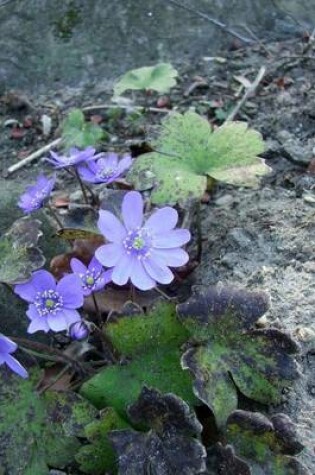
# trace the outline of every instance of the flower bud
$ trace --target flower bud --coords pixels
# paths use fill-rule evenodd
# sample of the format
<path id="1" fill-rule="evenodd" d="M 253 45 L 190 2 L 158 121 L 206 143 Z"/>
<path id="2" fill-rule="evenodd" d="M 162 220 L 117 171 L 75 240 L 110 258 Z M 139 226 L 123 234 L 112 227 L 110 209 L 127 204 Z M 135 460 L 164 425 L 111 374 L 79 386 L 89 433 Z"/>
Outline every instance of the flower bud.
<path id="1" fill-rule="evenodd" d="M 74 323 L 70 326 L 69 331 L 69 335 L 72 340 L 75 340 L 80 341 L 86 339 L 89 335 L 89 329 L 87 324 L 82 320 Z"/>

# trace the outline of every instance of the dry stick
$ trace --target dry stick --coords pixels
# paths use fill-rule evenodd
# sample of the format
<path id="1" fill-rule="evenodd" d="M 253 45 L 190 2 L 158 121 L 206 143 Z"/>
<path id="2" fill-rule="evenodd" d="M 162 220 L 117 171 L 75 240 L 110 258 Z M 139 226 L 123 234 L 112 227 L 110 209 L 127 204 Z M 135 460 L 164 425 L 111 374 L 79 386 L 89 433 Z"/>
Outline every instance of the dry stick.
<path id="1" fill-rule="evenodd" d="M 31 154 L 20 161 L 9 167 L 6 174 L 7 176 L 13 173 L 23 167 L 27 165 L 44 154 L 45 153 L 49 151 L 54 147 L 55 147 L 61 143 L 59 142 L 63 139 L 59 138 L 48 144 L 36 151 Z"/>
<path id="2" fill-rule="evenodd" d="M 147 110 L 145 111 L 160 113 L 169 113 L 170 109 L 161 108 L 149 107 L 146 108 L 142 106 L 123 105 L 113 104 L 114 105 L 108 104 L 101 104 L 99 105 L 95 105 L 83 107 L 82 110 L 84 112 L 88 112 L 101 110 L 106 109 L 120 109 L 133 111 L 137 110 L 142 111 Z"/>
<path id="3" fill-rule="evenodd" d="M 80 176 L 79 173 L 75 167 L 74 168 L 75 175 L 79 183 L 83 196 L 84 200 L 86 204 L 90 204 L 89 203 L 85 187 L 84 186 Z"/>
<path id="4" fill-rule="evenodd" d="M 64 227 L 63 223 L 62 223 L 57 214 L 53 209 L 51 205 L 48 203 L 47 202 L 46 207 L 49 211 L 51 214 L 51 215 L 57 223 L 60 228 L 61 229 L 65 228 Z"/>
<path id="5" fill-rule="evenodd" d="M 206 20 L 225 31 L 227 33 L 237 38 L 243 42 L 247 44 L 252 44 L 256 42 L 251 39 L 243 36 L 231 29 L 225 24 L 214 18 L 198 10 L 196 10 L 186 5 L 184 5 L 174 0 L 164 0 L 168 3 L 170 3 L 185 10 Z"/>
<path id="6" fill-rule="evenodd" d="M 20 346 L 23 347 L 23 346 L 32 350 L 39 353 L 43 352 L 44 354 L 48 353 L 49 357 L 54 358 L 54 361 L 59 362 L 67 363 L 73 366 L 81 366 L 78 362 L 70 357 L 59 350 L 55 348 L 51 348 L 44 344 L 37 342 L 31 341 L 27 339 L 23 338 L 10 336 L 11 341 L 12 340 Z"/>
<path id="7" fill-rule="evenodd" d="M 241 99 L 237 104 L 236 106 L 228 116 L 225 122 L 233 121 L 235 117 L 250 95 L 253 94 L 262 80 L 266 72 L 266 67 L 262 66 L 259 71 L 254 81 L 252 82 L 250 87 L 246 90 L 244 95 Z"/>
<path id="8" fill-rule="evenodd" d="M 50 382 L 37 391 L 40 396 L 42 394 L 49 389 L 61 379 L 64 374 L 68 371 L 71 366 L 68 364 L 62 368 L 57 374 L 54 378 L 52 378 Z"/>
<path id="9" fill-rule="evenodd" d="M 99 305 L 98 305 L 96 297 L 94 292 L 91 293 L 94 305 L 98 320 L 99 326 L 101 327 L 103 322 L 102 319 L 102 315 L 100 311 Z"/>

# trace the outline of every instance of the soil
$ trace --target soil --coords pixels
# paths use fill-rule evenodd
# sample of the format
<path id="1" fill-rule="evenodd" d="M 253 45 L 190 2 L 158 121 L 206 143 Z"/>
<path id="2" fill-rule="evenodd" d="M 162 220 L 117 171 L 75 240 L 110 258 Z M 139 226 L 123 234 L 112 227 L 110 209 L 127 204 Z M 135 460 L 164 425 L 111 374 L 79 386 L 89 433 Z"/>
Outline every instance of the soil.
<path id="1" fill-rule="evenodd" d="M 146 106 L 174 107 L 181 111 L 191 107 L 205 115 L 214 126 L 219 125 L 243 95 L 246 81 L 253 81 L 261 65 L 266 65 L 267 71 L 261 83 L 239 112 L 236 120 L 245 120 L 263 134 L 267 147 L 264 157 L 272 170 L 269 176 L 265 177 L 257 189 L 237 188 L 220 183 L 202 206 L 203 249 L 201 263 L 191 277 L 192 284 L 206 286 L 220 281 L 252 289 L 264 289 L 271 295 L 272 309 L 260 322 L 261 326 L 274 325 L 291 333 L 301 344 L 300 358 L 301 376 L 295 387 L 286 394 L 284 404 L 279 408 L 270 408 L 270 412 L 281 411 L 288 413 L 297 424 L 305 449 L 300 458 L 313 474 L 315 465 L 315 249 L 314 243 L 315 213 L 315 167 L 313 158 L 315 143 L 315 52 L 313 43 L 304 38 L 228 51 L 219 58 L 200 58 L 195 64 L 179 68 L 179 83 L 170 96 L 160 99 L 153 95 L 145 98 Z M 7 94 L 0 99 L 0 118 L 2 125 L 0 131 L 1 167 L 4 174 L 10 164 L 58 136 L 58 127 L 62 118 L 71 107 L 110 104 L 110 91 L 105 92 L 94 87 L 81 89 L 67 89 L 39 97 L 22 98 L 20 93 L 12 92 L 18 105 Z M 107 133 L 107 143 L 102 144 L 104 149 L 127 150 L 133 143 L 133 152 L 137 153 L 148 132 L 154 131 L 164 113 L 145 112 L 145 119 L 142 113 L 99 108 L 87 113 L 87 117 L 97 120 Z M 12 191 L 17 181 L 22 184 L 30 181 L 43 168 L 43 162 L 39 161 L 0 181 Z M 23 137 L 12 136 L 12 128 L 3 126 L 4 120 L 17 119 L 22 125 Z M 52 118 L 52 133 L 47 137 L 43 136 L 40 119 L 44 113 Z M 143 95 L 137 94 L 130 98 L 129 106 L 143 105 Z M 65 175 L 61 174 L 59 190 L 65 189 Z M 26 118 L 30 118 L 31 127 L 25 127 Z"/>

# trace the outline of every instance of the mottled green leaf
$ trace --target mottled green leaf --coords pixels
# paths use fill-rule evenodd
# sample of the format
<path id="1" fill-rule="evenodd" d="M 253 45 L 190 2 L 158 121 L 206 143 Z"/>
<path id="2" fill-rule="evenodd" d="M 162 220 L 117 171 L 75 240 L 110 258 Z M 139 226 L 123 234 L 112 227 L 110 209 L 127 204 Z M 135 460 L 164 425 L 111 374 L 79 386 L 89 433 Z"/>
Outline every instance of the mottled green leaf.
<path id="1" fill-rule="evenodd" d="M 39 395 L 35 389 L 36 375 L 28 380 L 23 380 L 1 366 L 0 375 L 0 468 L 5 474 L 16 475 L 48 475 L 49 471 L 48 466 L 62 468 L 73 461 L 75 454 L 80 446 L 79 437 L 84 436 L 84 426 L 92 421 L 97 415 L 95 408 L 77 394 L 68 392 L 47 392 L 43 395 Z"/>
<path id="2" fill-rule="evenodd" d="M 256 131 L 248 128 L 247 124 L 243 122 L 229 122 L 213 131 L 207 120 L 194 112 L 189 111 L 184 114 L 172 113 L 163 121 L 161 133 L 153 145 L 156 152 L 142 155 L 137 159 L 128 175 L 128 180 L 132 182 L 136 188 L 141 190 L 153 185 L 152 201 L 157 204 L 182 202 L 191 197 L 200 198 L 207 187 L 207 176 L 229 183 L 251 186 L 258 183 L 258 177 L 267 173 L 270 169 L 256 156 L 264 151 L 264 143 L 260 134 Z"/>
<path id="3" fill-rule="evenodd" d="M 117 458 L 108 436 L 109 431 L 124 429 L 130 427 L 129 424 L 118 415 L 113 408 L 106 408 L 101 414 L 100 419 L 92 422 L 85 427 L 85 437 L 91 442 L 81 447 L 76 456 L 76 460 L 80 465 L 80 470 L 85 473 L 95 475 L 102 475 L 105 473 L 115 471 L 117 464 Z"/>
<path id="4" fill-rule="evenodd" d="M 269 299 L 266 293 L 243 290 L 221 285 L 210 287 L 205 294 L 193 296 L 189 301 L 178 306 L 178 316 L 191 333 L 194 345 L 185 352 L 182 359 L 183 368 L 188 369 L 195 375 L 194 392 L 213 411 L 218 425 L 223 426 L 231 411 L 237 408 L 237 392 L 236 387 L 247 397 L 265 404 L 276 404 L 281 401 L 283 388 L 289 385 L 298 374 L 295 360 L 291 355 L 298 350 L 297 346 L 288 335 L 272 328 L 261 330 L 255 329 L 254 324 L 269 308 Z"/>
<path id="5" fill-rule="evenodd" d="M 143 67 L 129 71 L 118 81 L 114 87 L 114 96 L 119 96 L 127 90 L 153 90 L 159 92 L 168 92 L 172 87 L 176 85 L 176 81 L 175 79 L 178 75 L 177 71 L 168 63 L 161 63 L 151 67 Z"/>
<path id="6" fill-rule="evenodd" d="M 10 229 L 0 239 L 0 282 L 11 284 L 15 284 L 27 280 L 30 276 L 32 272 L 42 267 L 45 263 L 45 259 L 41 251 L 37 245 L 39 239 L 43 234 L 40 228 L 41 222 L 28 217 L 17 219 Z"/>
<path id="7" fill-rule="evenodd" d="M 283 414 L 277 414 L 268 419 L 260 413 L 254 413 L 238 410 L 231 414 L 227 421 L 227 431 L 226 435 L 228 444 L 233 444 L 236 453 L 235 459 L 241 460 L 248 465 L 248 475 L 261 475 L 265 474 L 280 475 L 310 475 L 308 471 L 293 455 L 298 454 L 304 447 L 297 441 L 296 429 L 289 417 Z M 223 460 L 225 459 L 224 452 L 220 451 Z M 237 472 L 231 472 L 231 474 L 237 475 Z"/>
<path id="8" fill-rule="evenodd" d="M 107 367 L 84 384 L 81 389 L 81 394 L 93 403 L 96 407 L 101 408 L 111 405 L 121 415 L 125 417 L 127 406 L 133 403 L 138 397 L 144 384 L 155 387 L 164 392 L 171 391 L 180 396 L 189 403 L 196 401 L 193 395 L 191 387 L 191 378 L 189 374 L 181 369 L 180 363 L 181 347 L 188 337 L 188 332 L 176 319 L 174 306 L 170 304 L 160 303 L 155 310 L 146 315 L 134 315 L 121 318 L 106 327 L 107 333 L 114 346 L 126 358 L 126 363 Z"/>
<path id="9" fill-rule="evenodd" d="M 119 475 L 145 475 L 149 474 L 170 475 L 196 475 L 204 472 L 206 452 L 204 448 L 197 438 L 201 435 L 202 427 L 195 415 L 186 403 L 173 394 L 162 394 L 157 390 L 144 387 L 137 401 L 128 410 L 129 417 L 134 424 L 143 424 L 149 428 L 149 432 L 143 433 L 132 430 L 113 431 L 109 436 L 118 455 Z"/>
<path id="10" fill-rule="evenodd" d="M 62 136 L 64 147 L 67 149 L 74 147 L 82 148 L 83 149 L 89 146 L 96 146 L 104 136 L 104 132 L 101 127 L 97 125 L 90 122 L 86 122 L 84 115 L 82 111 L 78 109 L 73 109 L 64 121 L 62 125 Z"/>

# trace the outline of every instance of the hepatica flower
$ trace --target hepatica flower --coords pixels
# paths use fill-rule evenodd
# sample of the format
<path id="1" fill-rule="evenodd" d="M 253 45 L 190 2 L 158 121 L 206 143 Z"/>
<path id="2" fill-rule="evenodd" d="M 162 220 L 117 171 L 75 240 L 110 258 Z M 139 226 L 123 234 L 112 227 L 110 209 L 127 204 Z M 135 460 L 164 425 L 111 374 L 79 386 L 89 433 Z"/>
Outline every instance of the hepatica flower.
<path id="1" fill-rule="evenodd" d="M 71 325 L 69 329 L 69 335 L 72 340 L 81 341 L 87 339 L 89 335 L 90 331 L 88 325 L 83 321 L 78 321 Z"/>
<path id="2" fill-rule="evenodd" d="M 80 278 L 73 274 L 64 276 L 57 284 L 52 274 L 44 270 L 40 270 L 33 273 L 30 281 L 25 283 L 16 285 L 14 290 L 19 296 L 30 304 L 27 312 L 27 316 L 31 321 L 27 331 L 31 333 L 41 330 L 47 332 L 50 330 L 57 332 L 67 330 L 70 325 L 80 320 L 80 314 L 75 310 L 83 305 L 83 295 Z"/>
<path id="3" fill-rule="evenodd" d="M 17 345 L 12 341 L 8 338 L 1 334 L 0 335 L 0 365 L 5 364 L 13 371 L 17 374 L 23 378 L 27 378 L 28 374 L 26 370 L 12 355 L 17 349 Z"/>
<path id="4" fill-rule="evenodd" d="M 107 153 L 102 155 L 101 153 L 102 157 L 96 160 L 90 161 L 84 166 L 79 166 L 78 171 L 82 180 L 90 183 L 97 184 L 103 183 L 107 184 L 111 183 L 120 178 L 123 173 L 128 169 L 129 169 L 132 163 L 132 158 L 128 154 L 119 160 L 117 154 L 113 153 Z"/>
<path id="5" fill-rule="evenodd" d="M 101 290 L 111 281 L 111 277 L 112 271 L 110 270 L 104 271 L 103 267 L 97 259 L 93 257 L 88 267 L 85 266 L 80 260 L 76 258 L 72 258 L 70 262 L 70 266 L 73 272 L 80 278 L 84 297 L 85 296 L 89 296 L 92 292 L 96 292 Z"/>
<path id="6" fill-rule="evenodd" d="M 78 164 L 95 158 L 95 148 L 90 146 L 84 149 L 85 150 L 80 150 L 74 147 L 70 149 L 68 155 L 60 155 L 55 152 L 51 151 L 50 154 L 50 158 L 46 158 L 47 161 L 54 165 L 56 169 L 72 166 L 78 165 Z"/>
<path id="7" fill-rule="evenodd" d="M 133 285 L 142 290 L 147 290 L 155 287 L 157 283 L 168 284 L 173 280 L 174 276 L 169 267 L 178 267 L 184 265 L 190 257 L 181 247 L 190 240 L 190 232 L 185 229 L 174 229 L 178 220 L 178 215 L 175 209 L 167 207 L 156 210 L 144 223 L 143 210 L 143 202 L 141 194 L 133 190 L 125 194 L 122 205 L 122 222 L 110 212 L 101 210 L 98 222 L 99 229 L 110 243 L 103 245 L 96 250 L 95 256 L 104 266 L 113 268 L 112 281 L 118 285 L 125 285 L 130 278 Z"/>
<path id="8" fill-rule="evenodd" d="M 48 177 L 42 174 L 37 179 L 36 183 L 28 187 L 27 188 L 24 194 L 21 195 L 19 200 L 18 205 L 25 213 L 30 213 L 42 207 L 48 199 L 55 184 L 56 176 Z"/>

